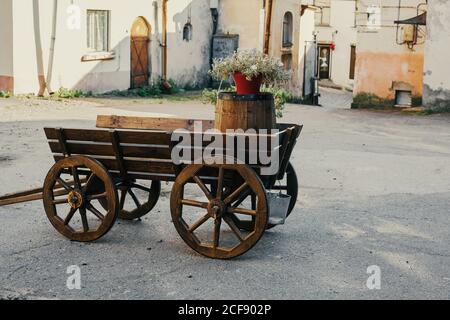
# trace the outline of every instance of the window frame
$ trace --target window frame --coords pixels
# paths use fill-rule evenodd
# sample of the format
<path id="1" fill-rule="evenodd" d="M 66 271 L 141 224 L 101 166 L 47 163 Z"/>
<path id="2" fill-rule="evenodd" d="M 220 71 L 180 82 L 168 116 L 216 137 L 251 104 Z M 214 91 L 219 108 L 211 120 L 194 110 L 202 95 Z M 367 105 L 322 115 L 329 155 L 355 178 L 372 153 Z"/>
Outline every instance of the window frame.
<path id="1" fill-rule="evenodd" d="M 110 52 L 110 48 L 111 40 L 110 42 L 111 32 L 111 11 L 103 9 L 86 9 L 86 49 L 88 53 L 95 54 L 107 53 Z M 91 42 L 95 42 L 95 39 L 91 39 L 92 32 L 90 22 L 90 14 L 94 14 L 102 13 L 106 13 L 106 20 L 105 33 L 103 41 L 103 50 L 99 50 L 89 45 Z M 97 30 L 94 31 L 97 32 Z"/>
<path id="2" fill-rule="evenodd" d="M 191 23 L 189 22 L 187 22 L 184 26 L 182 32 L 182 37 L 183 41 L 190 42 L 193 38 L 193 27 Z M 188 32 L 187 37 L 186 36 L 186 31 Z"/>
<path id="3" fill-rule="evenodd" d="M 291 11 L 287 11 L 283 16 L 282 37 L 282 47 L 285 48 L 292 48 L 293 46 L 294 23 L 294 16 L 292 12 Z"/>

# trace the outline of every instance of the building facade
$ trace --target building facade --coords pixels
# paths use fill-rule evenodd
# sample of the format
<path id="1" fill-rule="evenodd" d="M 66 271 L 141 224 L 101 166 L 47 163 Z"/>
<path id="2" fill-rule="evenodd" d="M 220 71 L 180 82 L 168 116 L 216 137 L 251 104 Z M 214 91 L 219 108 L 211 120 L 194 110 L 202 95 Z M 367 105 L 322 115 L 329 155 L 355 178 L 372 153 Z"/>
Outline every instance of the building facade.
<path id="1" fill-rule="evenodd" d="M 414 104 L 420 104 L 423 90 L 423 74 L 426 27 L 421 25 L 398 23 L 413 18 L 425 12 L 427 7 L 425 2 L 421 0 L 368 0 L 357 2 L 356 24 L 358 29 L 356 58 L 354 94 L 356 103 L 364 103 L 363 99 L 369 99 L 392 103 L 394 105 L 408 106 Z"/>
<path id="2" fill-rule="evenodd" d="M 322 80 L 328 80 L 341 87 L 349 89 L 353 87 L 355 65 L 357 33 L 355 15 L 356 11 L 357 1 L 339 0 L 316 0 L 312 3 L 317 7 L 315 15 L 315 28 L 317 43 L 317 59 L 318 77 Z"/>
<path id="3" fill-rule="evenodd" d="M 51 1 L 23 0 L 2 0 L 0 13 L 2 15 L 0 32 L 5 35 L 6 42 L 0 51 L 0 81 L 1 89 L 17 93 L 36 92 L 41 78 L 45 75 L 52 74 L 49 84 L 52 89 L 62 87 L 97 92 L 127 89 L 134 86 L 133 79 L 139 82 L 139 77 L 149 80 L 161 75 L 163 66 L 162 9 L 162 1 L 131 0 L 132 4 L 121 1 L 95 0 L 65 0 Z M 212 28 L 209 0 L 179 0 L 167 2 L 167 47 L 174 49 L 168 50 L 168 59 L 173 62 L 167 68 L 167 76 L 173 79 L 182 86 L 200 87 L 206 83 L 209 66 L 209 44 Z M 190 22 L 192 27 L 192 38 L 183 40 L 183 27 Z M 55 28 L 55 41 L 52 47 L 52 27 Z M 56 15 L 52 15 L 56 5 Z"/>
<path id="4" fill-rule="evenodd" d="M 424 85 L 423 99 L 425 107 L 436 110 L 450 110 L 450 66 L 448 60 L 450 45 L 450 6 L 447 0 L 433 0 L 428 2 L 427 27 L 427 39 L 425 52 Z"/>
<path id="5" fill-rule="evenodd" d="M 198 88 L 207 86 L 210 82 L 209 73 L 212 57 L 229 54 L 236 49 L 261 49 L 264 43 L 266 26 L 266 0 L 237 1 L 233 0 L 131 0 L 127 2 L 116 0 L 3 0 L 0 4 L 0 33 L 3 42 L 0 52 L 0 90 L 9 91 L 16 94 L 41 92 L 43 87 L 48 86 L 49 91 L 55 91 L 62 87 L 97 93 L 143 86 L 162 77 L 174 80 L 179 87 Z M 313 11 L 302 5 L 302 0 L 274 1 L 270 33 L 270 54 L 282 58 L 287 68 L 294 72 L 289 86 L 297 96 L 302 96 L 304 89 L 303 43 L 311 37 L 313 22 Z M 233 39 L 232 43 L 223 39 Z"/>
<path id="6" fill-rule="evenodd" d="M 130 0 L 131 4 L 123 1 L 93 0 L 60 0 L 56 1 L 20 0 L 2 0 L 0 14 L 2 15 L 0 31 L 6 40 L 0 51 L 0 89 L 18 93 L 36 92 L 42 77 L 52 74 L 48 84 L 53 89 L 62 87 L 86 91 L 101 92 L 127 89 L 141 82 L 161 76 L 163 67 L 162 8 L 162 1 Z M 201 86 L 206 83 L 209 66 L 209 46 L 212 27 L 209 0 L 179 0 L 167 2 L 167 38 L 168 56 L 172 63 L 167 68 L 167 76 L 173 79 L 182 86 Z M 183 39 L 183 28 L 188 22 L 192 27 L 192 36 L 188 39 Z"/>
<path id="7" fill-rule="evenodd" d="M 0 4 L 0 39 L 2 39 L 2 45 L 0 49 L 0 91 L 6 91 L 13 92 L 14 84 L 14 80 L 13 76 L 14 72 L 13 67 L 13 48 L 12 46 L 13 42 L 12 23 L 13 25 L 12 17 L 13 19 L 12 10 L 12 1 L 5 1 Z"/>
<path id="8" fill-rule="evenodd" d="M 288 86 L 295 96 L 304 96 L 311 93 L 310 82 L 310 76 L 305 69 L 306 42 L 313 40 L 314 9 L 297 0 L 284 0 L 282 1 L 273 1 L 270 22 L 270 30 L 268 48 L 269 55 L 280 58 L 288 70 L 292 71 L 292 78 Z M 234 39 L 238 49 L 247 50 L 255 49 L 263 51 L 267 32 L 266 26 L 269 1 L 261 0 L 233 1 L 224 0 L 220 2 L 220 13 L 217 38 L 228 37 Z"/>

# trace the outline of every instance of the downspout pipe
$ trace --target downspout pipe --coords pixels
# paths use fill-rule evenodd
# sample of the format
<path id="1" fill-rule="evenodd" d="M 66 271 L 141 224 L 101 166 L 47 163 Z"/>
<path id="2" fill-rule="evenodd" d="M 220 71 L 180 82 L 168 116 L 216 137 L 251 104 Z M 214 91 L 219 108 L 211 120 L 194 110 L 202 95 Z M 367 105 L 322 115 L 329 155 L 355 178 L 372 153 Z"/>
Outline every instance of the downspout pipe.
<path id="1" fill-rule="evenodd" d="M 43 55 L 40 28 L 40 19 L 39 14 L 40 16 L 39 5 L 39 0 L 33 0 L 33 20 L 34 28 L 35 44 L 36 56 L 37 70 L 39 86 L 38 96 L 41 97 L 44 95 L 46 87 L 46 83 L 44 71 Z"/>
<path id="2" fill-rule="evenodd" d="M 167 42 L 167 0 L 162 0 L 162 38 L 163 56 L 162 73 L 162 77 L 164 81 L 167 81 L 167 69 L 168 63 Z"/>
<path id="3" fill-rule="evenodd" d="M 272 17 L 273 1 L 275 0 L 266 0 L 265 4 L 266 18 L 265 29 L 264 48 L 263 50 L 264 54 L 269 54 L 270 42 L 271 33 Z"/>
<path id="4" fill-rule="evenodd" d="M 217 1 L 216 6 L 216 7 L 211 6 L 210 11 L 211 9 L 212 23 L 212 33 L 210 43 L 210 68 L 212 68 L 214 56 L 213 49 L 214 51 L 214 38 L 217 34 L 219 21 L 219 1 Z M 209 86 L 212 87 L 213 85 L 213 78 L 211 75 L 209 78 Z"/>
<path id="5" fill-rule="evenodd" d="M 47 85 L 47 90 L 50 95 L 54 93 L 52 89 L 51 88 L 51 84 L 53 69 L 55 51 L 56 35 L 57 19 L 58 7 L 57 0 L 54 0 L 53 7 L 52 31 L 51 36 L 51 41 L 49 53 L 49 59 L 48 66 L 46 83 Z"/>

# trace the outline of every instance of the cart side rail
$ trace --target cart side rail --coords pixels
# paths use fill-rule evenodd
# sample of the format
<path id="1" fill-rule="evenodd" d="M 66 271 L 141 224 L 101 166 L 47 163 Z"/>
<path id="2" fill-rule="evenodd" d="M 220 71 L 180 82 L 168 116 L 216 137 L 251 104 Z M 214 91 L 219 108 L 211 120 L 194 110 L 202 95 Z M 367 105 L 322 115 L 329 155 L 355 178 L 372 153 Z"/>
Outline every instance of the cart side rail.
<path id="1" fill-rule="evenodd" d="M 216 146 L 211 155 L 229 155 L 230 148 L 236 154 L 244 154 L 245 158 L 238 161 L 258 167 L 267 166 L 260 162 L 260 153 L 270 156 L 272 152 L 278 152 L 280 167 L 286 163 L 286 157 L 290 156 L 293 146 L 292 142 L 297 138 L 301 127 L 294 125 L 281 125 L 282 130 L 275 133 L 263 134 L 241 133 L 230 134 L 226 133 L 185 132 L 189 139 L 189 143 L 180 146 L 177 141 L 172 141 L 172 132 L 156 130 L 135 131 L 125 130 L 106 130 L 96 129 L 92 130 L 78 129 L 46 128 L 44 130 L 55 161 L 59 161 L 65 157 L 73 155 L 79 155 L 88 156 L 99 161 L 112 173 L 127 178 L 173 181 L 183 165 L 196 161 L 199 154 L 203 157 L 205 149 L 219 137 L 223 143 Z M 182 151 L 183 158 L 181 163 L 174 163 L 172 156 L 175 147 L 178 147 L 177 152 Z M 258 156 L 256 163 L 248 163 L 249 158 L 254 159 L 255 152 Z M 258 142 L 255 149 L 255 144 L 249 142 L 256 137 Z M 262 142 L 268 149 L 260 147 Z M 200 140 L 201 147 L 197 147 Z M 185 154 L 190 156 L 184 157 Z"/>

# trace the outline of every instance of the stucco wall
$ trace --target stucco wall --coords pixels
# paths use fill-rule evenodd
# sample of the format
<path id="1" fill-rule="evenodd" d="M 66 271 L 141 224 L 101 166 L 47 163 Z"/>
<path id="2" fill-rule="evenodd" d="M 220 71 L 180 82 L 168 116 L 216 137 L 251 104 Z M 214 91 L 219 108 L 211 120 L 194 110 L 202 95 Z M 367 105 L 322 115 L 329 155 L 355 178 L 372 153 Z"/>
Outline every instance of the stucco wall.
<path id="1" fill-rule="evenodd" d="M 58 18 L 53 76 L 51 86 L 54 91 L 62 87 L 80 89 L 84 91 L 101 92 L 116 90 L 124 90 L 130 88 L 130 29 L 135 19 L 140 16 L 145 17 L 151 28 L 151 40 L 149 44 L 150 70 L 153 80 L 161 76 L 161 41 L 162 21 L 161 1 L 135 0 L 126 1 L 110 0 L 58 0 Z M 208 0 L 177 0 L 168 2 L 168 76 L 183 86 L 199 86 L 205 82 L 209 65 L 209 35 L 211 31 L 211 19 Z M 37 69 L 33 23 L 33 0 L 15 0 L 13 8 L 14 26 L 14 59 L 15 93 L 35 93 L 38 88 Z M 111 60 L 81 62 L 81 57 L 87 53 L 87 35 L 86 13 L 87 9 L 110 10 L 110 50 L 115 52 L 115 58 Z M 50 43 L 53 1 L 39 1 L 44 70 L 47 72 Z M 72 30 L 67 27 L 68 14 L 67 9 L 72 2 L 81 8 L 81 21 L 79 29 Z M 193 37 L 191 42 L 182 41 L 182 29 L 190 8 L 192 13 Z"/>
<path id="2" fill-rule="evenodd" d="M 218 33 L 223 34 L 239 34 L 239 48 L 243 50 L 256 49 L 263 50 L 260 42 L 261 32 L 263 33 L 264 29 L 261 30 L 261 24 L 263 25 L 264 18 L 261 14 L 261 10 L 263 9 L 263 2 L 258 0 L 235 1 L 231 0 L 220 0 L 219 10 L 220 14 L 219 20 Z"/>
<path id="3" fill-rule="evenodd" d="M 330 77 L 333 82 L 344 87 L 348 87 L 353 84 L 353 80 L 350 79 L 350 67 L 351 45 L 356 44 L 357 32 L 355 25 L 355 2 L 351 1 L 346 1 L 332 0 L 328 2 L 330 9 L 330 26 L 317 26 L 315 31 L 318 31 L 317 39 L 319 43 L 335 43 L 335 49 L 331 54 L 331 68 Z"/>
<path id="4" fill-rule="evenodd" d="M 300 1 L 294 0 L 285 0 L 283 1 L 274 1 L 275 5 L 273 9 L 272 24 L 271 32 L 270 53 L 273 56 L 281 58 L 282 54 L 290 53 L 292 56 L 292 77 L 287 86 L 294 94 L 296 96 L 300 97 L 302 94 L 302 82 L 301 82 L 303 71 L 303 65 L 299 65 L 300 61 L 299 59 L 300 51 L 299 52 L 300 44 L 300 27 L 301 23 L 300 8 Z M 282 38 L 284 17 L 287 12 L 291 12 L 293 16 L 293 45 L 289 52 L 282 48 Z"/>
<path id="5" fill-rule="evenodd" d="M 212 31 L 213 26 L 209 0 L 194 0 L 190 1 L 184 0 L 168 1 L 168 77 L 174 79 L 180 86 L 195 87 L 201 87 L 207 85 L 209 80 L 208 73 L 210 66 L 210 54 Z M 183 40 L 183 28 L 190 18 L 192 26 L 192 40 L 188 42 Z"/>
<path id="6" fill-rule="evenodd" d="M 392 99 L 395 97 L 395 91 L 393 87 L 393 82 L 404 82 L 411 86 L 413 96 L 422 96 L 422 81 L 423 59 L 423 54 L 417 54 L 407 53 L 403 54 L 393 53 L 371 52 L 358 52 L 357 57 L 357 72 L 356 76 L 357 80 L 355 88 L 355 93 L 371 93 L 383 98 Z"/>
<path id="7" fill-rule="evenodd" d="M 138 16 L 143 16 L 150 21 L 151 4 L 144 0 L 133 0 L 139 8 L 116 1 L 96 0 L 85 1 L 81 0 L 72 2 L 81 8 L 81 18 L 79 28 L 71 29 L 66 25 L 69 17 L 67 10 L 72 1 L 66 0 L 58 0 L 58 17 L 53 75 L 51 86 L 54 91 L 62 87 L 80 89 L 84 91 L 102 92 L 117 89 L 127 89 L 130 85 L 130 38 L 129 31 L 134 20 Z M 14 57 L 15 93 L 21 93 L 36 92 L 38 87 L 37 72 L 37 60 L 35 52 L 35 40 L 33 24 L 33 0 L 14 0 Z M 88 53 L 86 35 L 87 31 L 86 14 L 87 9 L 111 10 L 110 37 L 110 49 L 115 52 L 114 60 L 81 62 L 81 57 Z M 47 71 L 50 44 L 53 1 L 39 1 L 40 23 L 43 53 L 44 70 Z"/>
<path id="8" fill-rule="evenodd" d="M 427 18 L 428 30 L 425 57 L 424 80 L 424 105 L 429 108 L 436 109 L 450 109 L 450 66 L 448 61 L 450 46 L 450 6 L 448 0 L 433 0 L 429 2 L 428 18 Z"/>
<path id="9" fill-rule="evenodd" d="M 406 0 L 401 2 L 402 6 L 399 12 L 397 6 L 399 1 L 389 0 L 366 1 L 367 5 L 374 4 L 381 5 L 381 23 L 371 30 L 366 25 L 367 19 L 362 14 L 356 15 L 359 17 L 357 21 L 358 26 L 357 53 L 355 76 L 354 96 L 360 93 L 369 93 L 374 94 L 382 98 L 391 99 L 395 98 L 395 83 L 402 83 L 411 89 L 413 95 L 418 96 L 422 95 L 424 48 L 425 38 L 419 39 L 419 43 L 411 49 L 405 44 L 397 44 L 397 41 L 402 41 L 402 29 L 400 28 L 397 35 L 397 28 L 393 21 L 411 18 L 417 15 L 417 5 L 424 1 L 416 0 Z M 360 12 L 366 12 L 366 8 L 360 5 Z"/>
<path id="10" fill-rule="evenodd" d="M 239 48 L 244 50 L 253 49 L 262 50 L 264 34 L 265 31 L 264 26 L 265 17 L 263 9 L 263 1 L 259 0 L 233 1 L 235 0 L 220 0 L 219 33 L 226 34 L 239 34 Z M 302 96 L 303 78 L 303 50 L 305 38 L 300 37 L 301 33 L 306 32 L 312 32 L 310 28 L 306 30 L 300 30 L 301 22 L 300 10 L 302 1 L 294 0 L 285 0 L 281 1 L 274 1 L 272 16 L 270 47 L 270 55 L 280 58 L 284 54 L 289 53 L 282 48 L 282 41 L 283 19 L 286 12 L 290 11 L 293 15 L 293 36 L 294 44 L 290 51 L 292 55 L 292 79 L 286 86 L 297 96 Z M 313 20 L 310 14 L 307 14 L 309 25 L 313 27 Z"/>
<path id="11" fill-rule="evenodd" d="M 96 93 L 114 90 L 122 90 L 130 88 L 130 29 L 135 19 L 141 15 L 147 20 L 151 28 L 151 39 L 149 46 L 151 79 L 157 79 L 162 73 L 162 14 L 161 1 L 131 0 L 127 2 L 115 0 L 58 0 L 58 10 L 56 42 L 51 88 L 56 91 L 61 87 L 91 91 Z M 199 87 L 207 84 L 212 30 L 212 20 L 209 0 L 168 0 L 168 77 L 174 79 L 180 86 Z M 14 29 L 12 50 L 14 63 L 7 64 L 14 76 L 14 93 L 36 93 L 39 87 L 38 80 L 38 68 L 33 20 L 33 2 L 39 5 L 40 30 L 42 49 L 42 65 L 47 75 L 51 37 L 53 1 L 25 0 L 4 0 L 12 2 L 12 24 Z M 221 0 L 219 9 L 220 15 L 219 33 L 240 33 L 240 48 L 262 48 L 264 32 L 264 18 L 261 0 L 238 1 L 232 0 Z M 297 95 L 301 95 L 303 66 L 301 62 L 300 25 L 300 1 L 296 0 L 275 1 L 273 17 L 271 45 L 271 54 L 281 57 L 281 39 L 283 19 L 285 11 L 291 11 L 294 16 L 294 46 L 292 50 L 293 59 L 292 64 L 293 76 L 290 87 Z M 82 62 L 81 58 L 87 53 L 87 32 L 86 13 L 87 9 L 110 10 L 110 50 L 116 54 L 112 60 Z M 66 25 L 70 15 L 66 9 L 72 4 L 80 7 L 81 16 L 79 28 L 71 29 Z M 183 41 L 182 34 L 183 26 L 189 19 L 193 27 L 192 41 Z"/>
<path id="12" fill-rule="evenodd" d="M 12 11 L 12 0 L 2 0 L 0 4 L 0 37 L 1 41 L 0 56 L 0 91 L 6 91 L 13 92 L 13 48 L 12 44 L 13 38 Z"/>
<path id="13" fill-rule="evenodd" d="M 350 78 L 350 67 L 351 45 L 356 44 L 356 40 L 357 34 L 355 24 L 355 5 L 353 2 L 345 1 L 339 1 L 333 0 L 331 3 L 332 10 L 331 15 L 331 24 L 337 31 L 334 37 L 336 47 L 333 53 L 334 64 L 332 65 L 331 76 L 334 82 L 343 86 L 349 86 L 354 82 Z"/>
<path id="14" fill-rule="evenodd" d="M 313 34 L 314 28 L 315 9 L 310 8 L 305 10 L 301 18 L 300 23 L 299 53 L 298 59 L 299 61 L 298 65 L 300 66 L 298 71 L 299 75 L 299 83 L 303 84 L 302 92 L 304 97 L 306 97 L 312 94 L 314 89 L 312 85 L 311 77 L 312 79 L 315 75 L 315 64 L 314 62 L 316 57 L 315 46 L 313 42 L 314 38 Z"/>

